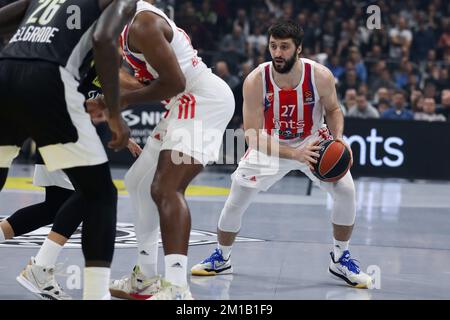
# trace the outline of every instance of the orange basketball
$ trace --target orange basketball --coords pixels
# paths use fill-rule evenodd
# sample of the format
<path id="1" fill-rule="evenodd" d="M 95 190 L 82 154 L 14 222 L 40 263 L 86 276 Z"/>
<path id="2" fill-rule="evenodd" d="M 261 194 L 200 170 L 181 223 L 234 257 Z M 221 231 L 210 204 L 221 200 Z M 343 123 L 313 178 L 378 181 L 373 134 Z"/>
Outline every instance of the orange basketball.
<path id="1" fill-rule="evenodd" d="M 326 182 L 336 182 L 346 174 L 350 167 L 351 163 L 351 156 L 350 152 L 344 144 L 340 142 L 332 140 L 324 140 L 318 145 L 322 148 L 317 152 L 321 155 L 317 160 L 319 161 L 314 165 L 314 169 L 313 174 L 319 179 Z"/>

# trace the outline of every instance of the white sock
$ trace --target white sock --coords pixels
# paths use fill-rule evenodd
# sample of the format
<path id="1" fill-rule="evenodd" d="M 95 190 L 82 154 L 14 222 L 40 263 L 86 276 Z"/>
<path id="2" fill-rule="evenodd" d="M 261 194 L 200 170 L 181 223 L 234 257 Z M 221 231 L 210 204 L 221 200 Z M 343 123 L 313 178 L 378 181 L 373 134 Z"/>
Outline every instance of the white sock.
<path id="1" fill-rule="evenodd" d="M 109 291 L 110 273 L 110 268 L 98 267 L 85 267 L 84 270 L 84 279 L 83 300 L 110 300 L 111 296 Z"/>
<path id="2" fill-rule="evenodd" d="M 55 242 L 47 238 L 46 238 L 38 253 L 35 258 L 35 261 L 36 265 L 43 266 L 54 266 L 59 255 L 61 250 L 63 247 Z"/>
<path id="3" fill-rule="evenodd" d="M 218 243 L 218 248 L 221 250 L 223 258 L 226 260 L 228 260 L 231 254 L 232 246 L 224 246 Z"/>
<path id="4" fill-rule="evenodd" d="M 0 228 L 0 243 L 6 242 L 4 241 L 6 240 L 4 234 L 4 233 L 1 227 Z"/>
<path id="5" fill-rule="evenodd" d="M 140 248 L 139 247 L 138 259 L 138 263 L 137 263 L 139 267 L 141 272 L 148 278 L 151 278 L 157 275 L 157 265 L 158 249 L 156 246 L 156 250 L 147 250 Z"/>
<path id="6" fill-rule="evenodd" d="M 165 256 L 165 277 L 167 281 L 176 286 L 183 287 L 187 285 L 187 256 L 178 254 L 171 254 Z"/>
<path id="7" fill-rule="evenodd" d="M 349 241 L 339 241 L 335 239 L 333 239 L 334 244 L 333 246 L 334 258 L 336 262 L 342 255 L 345 250 L 348 250 L 349 245 Z"/>

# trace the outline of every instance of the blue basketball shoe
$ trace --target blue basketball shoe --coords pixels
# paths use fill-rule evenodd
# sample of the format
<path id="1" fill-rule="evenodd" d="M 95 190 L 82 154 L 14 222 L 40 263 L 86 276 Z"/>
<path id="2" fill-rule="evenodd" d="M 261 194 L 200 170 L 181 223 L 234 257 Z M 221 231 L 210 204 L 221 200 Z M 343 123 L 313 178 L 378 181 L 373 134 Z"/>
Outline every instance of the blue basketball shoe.
<path id="1" fill-rule="evenodd" d="M 349 285 L 353 287 L 358 288 L 370 289 L 372 285 L 372 278 L 367 274 L 361 271 L 355 260 L 350 258 L 350 252 L 347 250 L 345 250 L 340 258 L 336 262 L 334 252 L 330 252 L 331 260 L 330 265 L 328 270 L 331 275 L 335 278 L 345 281 Z"/>
<path id="2" fill-rule="evenodd" d="M 216 248 L 214 252 L 207 258 L 198 264 L 194 265 L 191 269 L 191 274 L 197 276 L 212 276 L 220 274 L 229 274 L 233 273 L 233 271 L 231 264 L 230 258 L 225 260 L 220 249 Z"/>

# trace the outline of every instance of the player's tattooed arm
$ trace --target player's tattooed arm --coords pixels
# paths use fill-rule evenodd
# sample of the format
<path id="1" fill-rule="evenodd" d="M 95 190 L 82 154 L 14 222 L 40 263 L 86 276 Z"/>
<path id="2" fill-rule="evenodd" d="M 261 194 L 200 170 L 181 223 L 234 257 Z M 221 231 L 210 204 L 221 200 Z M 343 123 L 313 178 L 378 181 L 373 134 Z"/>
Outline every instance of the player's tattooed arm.
<path id="1" fill-rule="evenodd" d="M 0 36 L 4 36 L 8 35 L 16 30 L 20 24 L 24 17 L 29 5 L 29 0 L 20 0 L 0 8 Z"/>
<path id="2" fill-rule="evenodd" d="M 125 93 L 121 97 L 123 107 L 133 104 L 145 103 L 165 100 L 173 97 L 184 91 L 186 86 L 186 79 L 180 67 L 176 56 L 170 44 L 170 40 L 174 36 L 172 30 L 166 21 L 158 15 L 148 12 L 142 12 L 136 18 L 130 29 L 128 38 L 130 47 L 135 51 L 140 52 L 144 55 L 147 61 L 151 61 L 152 67 L 158 72 L 159 77 L 143 88 Z"/>

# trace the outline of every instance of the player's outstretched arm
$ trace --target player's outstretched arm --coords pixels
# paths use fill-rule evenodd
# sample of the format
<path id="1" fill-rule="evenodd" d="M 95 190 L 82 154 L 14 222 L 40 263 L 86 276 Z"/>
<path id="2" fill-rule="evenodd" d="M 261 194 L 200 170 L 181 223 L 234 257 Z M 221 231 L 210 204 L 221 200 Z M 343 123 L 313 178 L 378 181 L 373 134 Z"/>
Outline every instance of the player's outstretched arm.
<path id="1" fill-rule="evenodd" d="M 8 35 L 16 30 L 20 24 L 23 19 L 29 5 L 29 0 L 20 0 L 15 2 L 4 7 L 0 8 L 0 36 Z"/>

